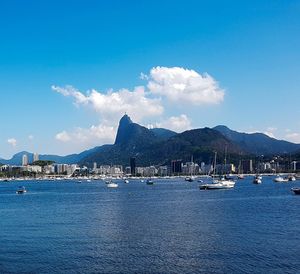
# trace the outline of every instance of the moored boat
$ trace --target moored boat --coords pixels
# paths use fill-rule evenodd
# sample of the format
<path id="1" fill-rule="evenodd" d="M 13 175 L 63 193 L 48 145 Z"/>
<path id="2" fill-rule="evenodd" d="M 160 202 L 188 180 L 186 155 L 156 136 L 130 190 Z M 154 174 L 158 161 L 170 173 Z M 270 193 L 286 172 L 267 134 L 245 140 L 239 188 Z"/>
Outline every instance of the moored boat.
<path id="1" fill-rule="evenodd" d="M 253 184 L 261 184 L 262 182 L 262 176 L 258 175 L 256 175 L 253 180 Z"/>
<path id="2" fill-rule="evenodd" d="M 118 184 L 114 182 L 112 180 L 106 183 L 108 189 L 109 188 L 118 188 Z"/>
<path id="3" fill-rule="evenodd" d="M 284 182 L 288 182 L 289 180 L 287 178 L 283 178 L 283 177 L 278 175 L 274 180 L 274 182 L 280 183 Z"/>
<path id="4" fill-rule="evenodd" d="M 151 179 L 148 179 L 146 182 L 147 185 L 153 185 L 154 183 L 155 182 Z"/>
<path id="5" fill-rule="evenodd" d="M 220 180 L 216 181 L 212 181 L 214 182 L 212 183 L 201 185 L 198 187 L 202 190 L 212 190 L 225 189 L 229 189 L 234 188 L 235 184 L 235 182 L 231 180 Z"/>
<path id="6" fill-rule="evenodd" d="M 300 188 L 298 187 L 296 188 L 291 188 L 291 190 L 295 193 L 293 194 L 300 195 Z"/>
<path id="7" fill-rule="evenodd" d="M 288 181 L 296 181 L 296 177 L 292 175 L 289 175 L 288 177 Z"/>
<path id="8" fill-rule="evenodd" d="M 188 176 L 190 177 L 187 177 L 186 176 L 185 181 L 189 182 L 193 182 L 194 181 L 194 177 L 192 176 Z"/>
<path id="9" fill-rule="evenodd" d="M 20 186 L 16 192 L 16 194 L 23 194 L 27 192 L 26 188 L 24 186 Z"/>

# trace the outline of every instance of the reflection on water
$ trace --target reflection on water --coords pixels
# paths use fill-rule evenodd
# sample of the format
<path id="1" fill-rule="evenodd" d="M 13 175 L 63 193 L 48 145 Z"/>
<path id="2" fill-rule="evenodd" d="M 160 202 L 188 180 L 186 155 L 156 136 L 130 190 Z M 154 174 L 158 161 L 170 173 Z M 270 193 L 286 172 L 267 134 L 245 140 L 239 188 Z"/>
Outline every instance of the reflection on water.
<path id="1" fill-rule="evenodd" d="M 78 184 L 71 182 L 23 182 L 29 192 L 25 195 L 14 194 L 19 183 L 0 183 L 0 213 L 1 219 L 0 242 L 0 273 L 15 273 L 19 272 L 46 273 L 80 272 L 89 273 L 299 273 L 300 265 L 297 259 L 300 243 L 299 198 L 290 192 L 291 186 L 299 186 L 299 182 L 286 184 L 274 184 L 270 178 L 264 178 L 263 185 L 253 185 L 250 178 L 238 182 L 235 189 L 223 191 L 199 191 L 197 182 L 187 183 L 182 180 L 160 180 L 153 186 L 148 186 L 137 181 L 131 181 L 128 185 L 120 183 L 119 189 L 107 189 L 103 182 L 94 182 Z"/>

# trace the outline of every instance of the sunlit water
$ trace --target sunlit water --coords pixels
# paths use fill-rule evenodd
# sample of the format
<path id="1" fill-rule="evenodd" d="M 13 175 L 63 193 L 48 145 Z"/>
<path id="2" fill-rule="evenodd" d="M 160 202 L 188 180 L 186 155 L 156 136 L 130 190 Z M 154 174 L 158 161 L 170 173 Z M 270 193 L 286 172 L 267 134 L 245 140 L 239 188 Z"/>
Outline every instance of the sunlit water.
<path id="1" fill-rule="evenodd" d="M 293 186 L 300 186 L 300 182 L 276 184 L 266 177 L 261 185 L 253 185 L 250 178 L 238 181 L 235 188 L 231 190 L 200 191 L 197 182 L 188 183 L 183 180 L 158 180 L 152 187 L 135 180 L 126 185 L 121 181 L 118 189 L 107 189 L 104 183 L 100 181 L 78 183 L 72 182 L 24 182 L 0 183 L 0 273 L 300 273 L 300 196 L 293 195 L 289 189 Z M 18 195 L 14 192 L 21 183 L 29 190 L 27 194 Z"/>

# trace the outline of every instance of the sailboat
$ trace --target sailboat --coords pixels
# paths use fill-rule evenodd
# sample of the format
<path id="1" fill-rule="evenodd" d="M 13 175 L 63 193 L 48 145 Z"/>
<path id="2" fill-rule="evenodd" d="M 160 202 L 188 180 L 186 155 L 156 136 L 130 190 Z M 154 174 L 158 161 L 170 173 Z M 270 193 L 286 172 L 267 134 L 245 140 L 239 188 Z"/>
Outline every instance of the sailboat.
<path id="1" fill-rule="evenodd" d="M 186 177 L 185 180 L 185 181 L 189 182 L 193 182 L 195 179 L 193 175 L 193 168 L 191 165 L 190 171 L 190 176 Z M 191 164 L 192 166 L 193 164 L 193 156 L 191 156 Z"/>
<path id="2" fill-rule="evenodd" d="M 213 179 L 213 182 L 209 184 L 200 185 L 199 188 L 202 190 L 209 190 L 226 189 L 230 189 L 234 187 L 235 186 L 235 182 L 233 180 L 229 179 L 227 179 L 224 175 L 221 179 L 217 180 Z M 215 177 L 216 173 L 216 164 L 217 152 L 215 152 L 214 169 L 214 173 L 213 177 Z M 226 155 L 225 157 L 225 164 L 226 162 Z"/>

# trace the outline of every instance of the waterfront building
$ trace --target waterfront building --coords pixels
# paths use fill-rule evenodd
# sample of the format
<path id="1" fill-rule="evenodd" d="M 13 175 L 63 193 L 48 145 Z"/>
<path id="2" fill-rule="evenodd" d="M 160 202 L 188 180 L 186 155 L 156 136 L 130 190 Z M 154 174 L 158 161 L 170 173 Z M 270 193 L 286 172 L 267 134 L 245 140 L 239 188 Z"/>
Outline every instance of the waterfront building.
<path id="1" fill-rule="evenodd" d="M 38 153 L 34 153 L 33 158 L 33 162 L 35 162 L 39 161 L 39 154 Z"/>
<path id="2" fill-rule="evenodd" d="M 42 173 L 42 168 L 41 166 L 33 165 L 28 165 L 26 166 L 22 166 L 21 169 L 22 172 L 31 172 L 38 173 Z"/>
<path id="3" fill-rule="evenodd" d="M 182 160 L 172 160 L 171 163 L 172 174 L 177 175 L 181 174 L 182 172 Z"/>
<path id="4" fill-rule="evenodd" d="M 27 166 L 28 164 L 28 155 L 26 154 L 25 153 L 22 157 L 22 166 Z"/>
<path id="5" fill-rule="evenodd" d="M 162 177 L 163 177 L 168 175 L 168 166 L 160 166 L 158 169 L 158 175 Z"/>
<path id="6" fill-rule="evenodd" d="M 253 163 L 252 159 L 248 159 L 250 160 L 243 160 L 242 163 L 242 172 L 245 173 L 253 173 Z"/>

